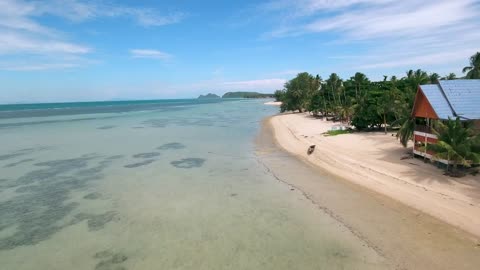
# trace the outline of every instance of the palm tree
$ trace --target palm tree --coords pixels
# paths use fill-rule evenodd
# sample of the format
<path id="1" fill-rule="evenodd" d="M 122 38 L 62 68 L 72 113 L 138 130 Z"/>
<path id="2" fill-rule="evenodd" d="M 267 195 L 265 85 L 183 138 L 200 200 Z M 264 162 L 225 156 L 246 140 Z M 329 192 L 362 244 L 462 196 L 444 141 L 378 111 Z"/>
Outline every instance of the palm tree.
<path id="1" fill-rule="evenodd" d="M 396 113 L 397 109 L 397 104 L 401 95 L 397 88 L 397 80 L 396 76 L 392 76 L 390 81 L 390 85 L 389 89 L 384 90 L 382 94 L 378 100 L 377 99 L 377 104 L 376 109 L 379 116 L 383 118 L 384 131 L 387 135 L 387 115 L 392 113 Z"/>
<path id="2" fill-rule="evenodd" d="M 354 81 L 355 85 L 355 98 L 358 99 L 358 96 L 362 94 L 361 87 L 364 84 L 368 82 L 368 79 L 366 75 L 362 73 L 358 72 L 357 72 L 352 79 Z"/>
<path id="3" fill-rule="evenodd" d="M 329 78 L 326 82 L 332 92 L 332 94 L 334 101 L 334 106 L 341 106 L 342 104 L 341 99 L 341 95 L 342 81 L 339 76 L 335 73 L 332 73 L 329 77 Z M 338 101 L 337 98 L 337 94 L 338 96 Z"/>
<path id="4" fill-rule="evenodd" d="M 442 80 L 455 80 L 457 78 L 455 73 L 449 73 L 448 75 L 442 78 Z"/>
<path id="5" fill-rule="evenodd" d="M 340 114 L 341 119 L 345 120 L 345 121 L 349 126 L 351 122 L 351 118 L 355 112 L 355 108 L 356 109 L 358 105 L 357 104 L 353 104 L 356 103 L 353 101 L 348 102 L 354 105 L 344 104 L 344 105 L 339 107 L 338 110 Z"/>
<path id="6" fill-rule="evenodd" d="M 480 52 L 477 52 L 477 53 L 471 56 L 470 59 L 470 66 L 468 66 L 464 67 L 462 71 L 463 73 L 467 73 L 465 77 L 467 79 L 480 79 Z"/>
<path id="7" fill-rule="evenodd" d="M 307 110 L 311 112 L 315 115 L 318 115 L 319 112 L 321 112 L 322 90 L 322 78 L 317 74 L 314 78 L 312 75 L 310 79 L 309 96 L 307 102 Z"/>
<path id="8" fill-rule="evenodd" d="M 450 119 L 445 123 L 437 122 L 438 128 L 434 129 L 435 134 L 438 136 L 438 140 L 436 144 L 429 146 L 437 153 L 433 156 L 440 159 L 446 159 L 448 162 L 453 161 L 454 171 L 452 172 L 456 173 L 458 164 L 462 165 L 466 167 L 470 167 L 472 163 L 476 163 L 480 162 L 480 152 L 477 146 L 479 139 L 479 135 L 474 133 L 468 122 L 464 125 L 458 117 L 454 120 Z"/>
<path id="9" fill-rule="evenodd" d="M 411 69 L 406 72 L 407 77 L 405 78 L 409 79 L 413 78 L 414 74 L 414 71 Z"/>
<path id="10" fill-rule="evenodd" d="M 312 83 L 313 84 L 312 89 L 314 89 L 314 91 L 318 91 L 321 90 L 322 83 L 323 81 L 321 77 L 317 74 L 314 79 Z"/>
<path id="11" fill-rule="evenodd" d="M 402 123 L 399 130 L 397 132 L 396 136 L 400 141 L 401 144 L 405 147 L 407 147 L 408 143 L 413 137 L 415 126 L 415 118 L 411 117 L 403 117 L 395 122 Z"/>
<path id="12" fill-rule="evenodd" d="M 404 93 L 404 102 L 402 106 L 399 106 L 399 111 L 398 115 L 401 115 L 395 123 L 401 123 L 400 128 L 397 133 L 397 138 L 399 138 L 402 145 L 406 148 L 408 141 L 412 139 L 415 127 L 415 118 L 411 116 L 411 108 L 413 107 L 416 93 L 419 86 L 423 84 L 427 84 L 433 80 L 438 81 L 438 74 L 434 73 L 429 76 L 426 71 L 420 69 L 414 70 L 409 70 L 405 79 L 410 86 L 411 87 L 406 88 Z"/>
<path id="13" fill-rule="evenodd" d="M 439 82 L 437 81 L 441 78 L 440 77 L 437 73 L 433 73 L 429 75 L 429 80 L 431 84 L 435 84 Z"/>
<path id="14" fill-rule="evenodd" d="M 411 114 L 411 109 L 413 106 L 414 101 L 416 92 L 419 85 L 428 83 L 431 79 L 426 72 L 420 69 L 414 70 L 410 70 L 406 72 L 406 77 L 401 79 L 406 81 L 409 86 L 405 88 L 403 94 L 402 92 L 403 97 L 401 101 L 400 100 L 395 102 L 395 113 L 397 120 L 391 125 L 400 125 L 400 129 L 398 130 L 396 135 L 400 142 L 404 147 L 407 147 L 408 141 L 412 139 L 414 131 L 415 125 L 415 118 Z"/>
<path id="15" fill-rule="evenodd" d="M 419 69 L 415 71 L 411 70 L 407 71 L 407 75 L 406 79 L 415 90 L 417 89 L 419 85 L 427 83 L 431 80 L 426 72 L 420 69 Z"/>

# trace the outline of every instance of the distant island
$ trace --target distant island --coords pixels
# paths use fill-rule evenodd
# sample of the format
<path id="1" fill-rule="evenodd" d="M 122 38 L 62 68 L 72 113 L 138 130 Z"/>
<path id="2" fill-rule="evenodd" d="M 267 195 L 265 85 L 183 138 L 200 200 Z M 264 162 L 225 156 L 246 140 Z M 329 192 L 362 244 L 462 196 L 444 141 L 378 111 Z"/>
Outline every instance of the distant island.
<path id="1" fill-rule="evenodd" d="M 209 93 L 205 95 L 201 95 L 197 98 L 200 99 L 208 99 L 219 98 L 221 97 L 217 95 L 212 93 Z"/>
<path id="2" fill-rule="evenodd" d="M 272 98 L 275 96 L 272 94 L 267 94 L 255 92 L 227 92 L 221 97 L 224 98 Z"/>

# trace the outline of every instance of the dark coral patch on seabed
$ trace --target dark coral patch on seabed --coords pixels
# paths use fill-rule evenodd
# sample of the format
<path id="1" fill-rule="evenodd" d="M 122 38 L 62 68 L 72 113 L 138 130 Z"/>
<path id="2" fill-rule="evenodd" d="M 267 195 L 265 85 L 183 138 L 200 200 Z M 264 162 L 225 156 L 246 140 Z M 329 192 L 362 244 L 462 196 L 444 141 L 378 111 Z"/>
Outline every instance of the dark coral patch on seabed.
<path id="1" fill-rule="evenodd" d="M 156 152 L 148 152 L 146 153 L 139 153 L 132 156 L 135 158 L 151 158 L 156 157 L 161 155 L 160 153 Z"/>
<path id="2" fill-rule="evenodd" d="M 101 259 L 103 260 L 96 264 L 95 269 L 96 270 L 126 270 L 126 268 L 120 265 L 123 263 L 127 260 L 128 260 L 128 257 L 122 253 L 113 253 L 108 250 L 104 250 L 106 251 L 97 252 L 93 257 L 96 259 Z"/>
<path id="3" fill-rule="evenodd" d="M 134 168 L 147 165 L 152 163 L 156 161 L 153 159 L 147 159 L 149 160 L 145 160 L 137 163 L 129 164 L 128 164 L 123 167 L 128 168 Z"/>
<path id="4" fill-rule="evenodd" d="M 89 200 L 94 200 L 98 199 L 102 197 L 101 193 L 97 192 L 92 192 L 94 193 L 90 193 L 84 196 L 83 198 Z"/>
<path id="5" fill-rule="evenodd" d="M 45 146 L 40 146 L 42 147 L 37 147 L 21 149 L 16 151 L 10 152 L 12 153 L 0 155 L 0 161 L 12 159 L 17 157 L 26 155 L 31 154 L 38 151 L 48 150 L 52 148 L 51 147 Z"/>
<path id="6" fill-rule="evenodd" d="M 164 144 L 161 146 L 157 147 L 158 150 L 169 150 L 171 149 L 176 150 L 185 148 L 185 145 L 182 144 L 177 142 L 171 142 L 173 143 L 168 143 Z"/>
<path id="7" fill-rule="evenodd" d="M 114 156 L 110 156 L 105 159 L 110 160 L 120 159 L 124 157 L 124 155 L 112 155 Z"/>
<path id="8" fill-rule="evenodd" d="M 6 189 L 14 188 L 17 194 L 15 197 L 0 202 L 0 231 L 12 227 L 17 228 L 11 235 L 0 238 L 0 250 L 13 249 L 19 246 L 32 245 L 48 239 L 62 229 L 86 219 L 90 230 L 99 230 L 107 223 L 117 218 L 115 212 L 108 212 L 99 215 L 87 214 L 79 214 L 70 222 L 65 220 L 79 205 L 75 202 L 69 202 L 72 191 L 86 189 L 89 183 L 103 178 L 103 170 L 107 168 L 112 161 L 95 155 L 84 155 L 76 158 L 49 161 L 34 164 L 40 168 L 29 172 L 16 179 L 8 179 L 1 184 L 0 188 Z M 89 167 L 89 163 L 98 160 L 95 165 Z"/>
<path id="9" fill-rule="evenodd" d="M 105 125 L 107 126 L 102 126 L 97 128 L 97 129 L 102 130 L 112 129 L 116 127 L 117 126 L 111 125 Z"/>
<path id="10" fill-rule="evenodd" d="M 5 165 L 4 168 L 14 167 L 21 164 L 33 161 L 35 160 L 33 159 L 29 158 L 31 159 L 25 159 L 15 162 Z"/>
<path id="11" fill-rule="evenodd" d="M 97 231 L 104 228 L 104 226 L 108 223 L 112 221 L 116 221 L 119 219 L 117 213 L 114 211 L 109 211 L 102 214 L 94 214 L 82 213 L 75 215 L 74 219 L 73 219 L 71 224 L 74 224 L 87 220 L 87 224 L 89 229 L 89 231 Z"/>
<path id="12" fill-rule="evenodd" d="M 206 160 L 207 159 L 199 158 L 186 158 L 179 160 L 170 162 L 172 166 L 179 168 L 189 169 L 203 166 L 203 165 Z"/>

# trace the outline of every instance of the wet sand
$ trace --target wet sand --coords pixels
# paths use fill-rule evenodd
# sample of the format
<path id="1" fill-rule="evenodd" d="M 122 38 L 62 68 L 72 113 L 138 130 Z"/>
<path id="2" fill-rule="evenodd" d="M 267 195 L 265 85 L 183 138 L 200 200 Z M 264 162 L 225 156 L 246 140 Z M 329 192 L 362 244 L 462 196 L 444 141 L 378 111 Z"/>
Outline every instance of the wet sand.
<path id="1" fill-rule="evenodd" d="M 261 132 L 257 139 L 257 154 L 260 160 L 276 177 L 281 182 L 290 186 L 293 192 L 299 192 L 321 211 L 326 213 L 341 223 L 371 247 L 387 259 L 395 269 L 477 269 L 480 264 L 480 245 L 475 236 L 442 221 L 373 190 L 357 184 L 347 179 L 334 175 L 298 156 L 285 151 L 278 143 L 274 128 L 271 123 L 272 117 L 264 121 Z"/>
<path id="2" fill-rule="evenodd" d="M 275 136 L 280 145 L 289 152 L 317 166 L 321 167 L 331 173 L 345 178 L 352 182 L 387 196 L 428 214 L 479 237 L 480 233 L 480 175 L 474 176 L 469 175 L 462 178 L 453 178 L 443 175 L 443 170 L 425 162 L 421 159 L 412 159 L 408 153 L 409 149 L 403 148 L 393 134 L 385 134 L 381 132 L 363 132 L 333 136 L 324 136 L 324 132 L 330 130 L 335 123 L 318 119 L 306 114 L 284 114 L 272 118 L 271 122 L 275 130 Z M 311 155 L 307 155 L 306 150 L 312 143 L 317 146 L 316 151 Z"/>

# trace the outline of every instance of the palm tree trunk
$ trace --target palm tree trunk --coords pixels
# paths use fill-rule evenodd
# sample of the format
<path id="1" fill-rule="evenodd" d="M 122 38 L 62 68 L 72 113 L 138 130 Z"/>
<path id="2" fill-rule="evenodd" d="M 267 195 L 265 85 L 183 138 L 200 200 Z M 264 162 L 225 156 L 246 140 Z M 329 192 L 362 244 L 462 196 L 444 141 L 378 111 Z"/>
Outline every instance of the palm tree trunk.
<path id="1" fill-rule="evenodd" d="M 336 91 L 338 92 L 338 96 L 339 106 L 340 106 L 344 105 L 342 104 L 341 95 L 341 91 L 340 93 L 341 89 L 340 91 Z"/>
<path id="2" fill-rule="evenodd" d="M 384 122 L 384 129 L 386 135 L 387 133 L 387 128 L 386 117 L 386 113 L 383 114 Z"/>
<path id="3" fill-rule="evenodd" d="M 447 173 L 449 170 L 450 161 L 449 163 L 450 160 L 450 152 L 447 152 Z"/>
<path id="4" fill-rule="evenodd" d="M 327 111 L 326 102 L 324 98 L 323 102 L 324 100 L 324 111 L 323 115 L 326 116 L 328 114 Z"/>
<path id="5" fill-rule="evenodd" d="M 335 107 L 336 106 L 337 106 L 336 96 L 335 91 L 333 88 L 333 85 L 331 88 L 332 90 L 332 94 Z"/>

